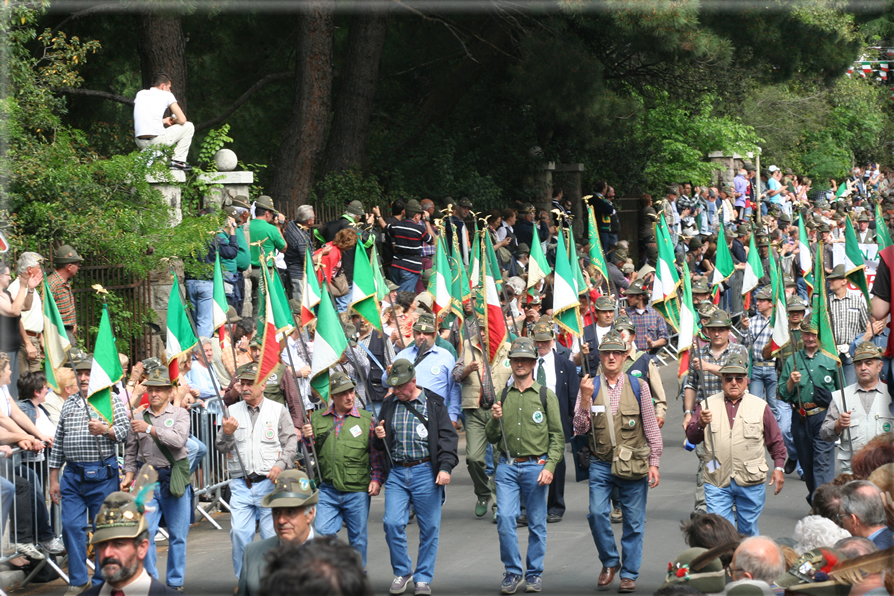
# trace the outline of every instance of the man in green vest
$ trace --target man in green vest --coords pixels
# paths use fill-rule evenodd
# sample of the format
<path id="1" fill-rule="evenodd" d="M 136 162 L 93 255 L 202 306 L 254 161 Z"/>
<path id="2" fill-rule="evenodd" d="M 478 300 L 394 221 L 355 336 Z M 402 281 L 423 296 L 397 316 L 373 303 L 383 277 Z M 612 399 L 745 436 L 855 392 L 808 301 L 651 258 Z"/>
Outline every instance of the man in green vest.
<path id="1" fill-rule="evenodd" d="M 384 478 L 383 452 L 370 448 L 375 431 L 371 413 L 355 405 L 355 383 L 342 371 L 334 371 L 330 379 L 331 402 L 328 408 L 314 411 L 308 424 L 303 425 L 302 432 L 308 441 L 312 440 L 316 448 L 321 474 L 316 522 L 316 530 L 323 535 L 336 535 L 344 523 L 347 527 L 349 542 L 361 555 L 366 566 L 368 516 L 371 497 L 379 494 Z"/>

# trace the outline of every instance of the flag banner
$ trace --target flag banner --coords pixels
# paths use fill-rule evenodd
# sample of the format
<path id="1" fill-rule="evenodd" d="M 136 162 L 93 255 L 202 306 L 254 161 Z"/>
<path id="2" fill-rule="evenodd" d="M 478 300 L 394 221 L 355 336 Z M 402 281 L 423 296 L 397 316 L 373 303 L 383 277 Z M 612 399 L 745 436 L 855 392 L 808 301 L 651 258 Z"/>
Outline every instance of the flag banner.
<path id="1" fill-rule="evenodd" d="M 266 258 L 261 258 L 264 281 L 261 286 L 263 293 L 259 294 L 258 304 L 260 305 L 265 293 L 269 292 L 277 335 L 281 339 L 295 327 L 293 322 L 286 292 L 278 273 L 270 270 Z M 259 314 L 256 329 L 261 330 L 266 324 L 266 310 L 259 309 Z"/>
<path id="2" fill-rule="evenodd" d="M 111 426 L 114 422 L 112 398 L 111 387 L 124 377 L 111 325 L 107 307 L 104 303 L 102 315 L 93 353 L 93 360 L 87 392 L 87 401 L 100 416 Z"/>
<path id="3" fill-rule="evenodd" d="M 556 261 L 556 266 L 553 284 L 553 318 L 563 331 L 579 338 L 582 334 L 582 323 L 580 313 L 580 303 L 577 290 L 574 285 L 575 281 L 570 261 L 566 253 L 565 240 L 565 234 L 560 231 L 557 238 Z"/>
<path id="4" fill-rule="evenodd" d="M 607 283 L 609 278 L 607 266 L 595 218 L 595 213 L 592 206 L 588 206 L 588 229 L 589 251 L 590 261 L 601 274 Z"/>
<path id="5" fill-rule="evenodd" d="M 172 271 L 173 283 L 169 298 L 166 317 L 167 321 L 166 340 L 166 355 L 171 383 L 177 382 L 180 375 L 178 361 L 180 355 L 188 353 L 197 345 L 198 341 L 189 321 L 185 306 L 182 302 L 177 275 Z"/>
<path id="6" fill-rule="evenodd" d="M 663 212 L 655 229 L 658 248 L 658 256 L 652 290 L 651 300 L 654 308 L 674 330 L 678 332 L 680 321 L 680 313 L 677 299 L 680 280 L 674 264 L 675 256 Z M 721 241 L 718 246 L 724 245 Z"/>
<path id="7" fill-rule="evenodd" d="M 437 325 L 444 317 L 451 312 L 451 299 L 452 273 L 444 247 L 446 235 L 443 231 L 437 238 L 432 274 L 429 280 L 427 290 L 432 297 L 432 310 L 435 315 Z"/>
<path id="8" fill-rule="evenodd" d="M 269 376 L 279 364 L 280 346 L 275 323 L 276 317 L 272 303 L 273 292 L 266 292 L 264 298 L 263 306 L 265 310 L 265 316 L 263 317 L 264 325 L 256 331 L 262 336 L 261 347 L 261 355 L 258 361 L 259 366 L 256 381 L 257 384 L 265 384 Z"/>
<path id="9" fill-rule="evenodd" d="M 876 240 L 879 252 L 892 245 L 892 241 L 887 224 L 884 219 L 880 202 L 876 202 L 874 210 L 874 214 L 876 225 Z"/>
<path id="10" fill-rule="evenodd" d="M 726 241 L 725 230 L 721 221 L 718 237 L 715 268 L 711 280 L 712 286 L 717 286 L 729 278 L 735 272 L 735 267 L 733 259 Z"/>
<path id="11" fill-rule="evenodd" d="M 305 326 L 316 319 L 316 307 L 320 304 L 321 298 L 321 292 L 320 288 L 313 265 L 312 257 L 312 253 L 308 250 L 306 254 L 305 263 L 305 272 L 303 282 L 301 316 L 301 325 Z"/>
<path id="12" fill-rule="evenodd" d="M 787 310 L 784 280 L 776 256 L 771 249 L 769 262 L 771 285 L 771 292 L 774 306 L 770 323 L 772 329 L 771 338 L 771 349 L 774 356 L 790 343 L 790 332 L 787 317 Z"/>
<path id="13" fill-rule="evenodd" d="M 377 252 L 375 243 L 371 245 L 370 266 L 375 280 L 377 301 L 383 300 L 389 293 L 386 280 L 383 275 Z"/>
<path id="14" fill-rule="evenodd" d="M 369 257 L 359 241 L 355 246 L 354 273 L 348 312 L 354 312 L 379 331 L 383 330 L 377 295 L 377 286 L 373 269 Z"/>
<path id="15" fill-rule="evenodd" d="M 311 386 L 313 391 L 324 403 L 328 404 L 330 400 L 330 385 L 329 380 L 330 370 L 341 358 L 348 345 L 348 341 L 332 303 L 325 280 L 320 300 L 318 317 L 315 335 L 311 367 Z"/>
<path id="16" fill-rule="evenodd" d="M 813 303 L 812 324 L 817 328 L 819 348 L 822 352 L 840 364 L 838 352 L 831 326 L 828 310 L 828 298 L 826 288 L 826 275 L 821 258 L 817 258 L 814 271 L 814 278 L 816 290 L 813 295 Z M 823 244 L 821 240 L 817 246 L 817 255 L 823 255 Z"/>
<path id="17" fill-rule="evenodd" d="M 804 218 L 799 216 L 798 225 L 799 229 L 798 254 L 801 272 L 807 286 L 808 298 L 811 298 L 814 290 L 813 269 L 813 261 L 809 244 L 809 240 L 803 219 Z"/>
<path id="18" fill-rule="evenodd" d="M 691 350 L 695 347 L 694 343 L 698 328 L 698 316 L 693 303 L 691 284 L 691 277 L 687 263 L 684 258 L 682 270 L 683 274 L 682 284 L 683 292 L 680 308 L 680 323 L 677 347 L 679 360 L 678 379 L 688 372 L 689 368 Z"/>
<path id="19" fill-rule="evenodd" d="M 481 316 L 483 322 L 488 351 L 489 361 L 493 364 L 496 356 L 501 347 L 508 340 L 508 332 L 500 301 L 500 297 L 496 283 L 496 277 L 501 275 L 495 257 L 488 256 L 493 253 L 492 245 L 489 234 L 485 231 L 481 240 L 481 256 L 478 300 L 476 300 L 476 309 Z"/>
<path id="20" fill-rule="evenodd" d="M 743 294 L 750 294 L 758 285 L 760 280 L 765 274 L 755 240 L 755 235 L 751 234 L 748 256 L 744 273 L 742 290 Z"/>
<path id="21" fill-rule="evenodd" d="M 226 298 L 222 271 L 219 253 L 215 253 L 215 258 L 213 284 L 212 317 L 212 329 L 218 330 L 218 338 L 221 348 L 224 347 L 226 336 L 226 329 L 228 305 Z"/>
<path id="22" fill-rule="evenodd" d="M 570 228 L 566 228 L 565 232 L 567 235 L 569 262 L 572 271 L 576 293 L 579 295 L 587 291 L 586 282 L 583 277 L 580 265 L 580 258 L 577 251 L 575 243 L 572 237 Z"/>
<path id="23" fill-rule="evenodd" d="M 846 193 L 847 189 L 847 184 L 846 182 L 842 182 L 839 186 L 836 192 L 835 197 L 836 200 L 840 198 Z"/>
<path id="24" fill-rule="evenodd" d="M 538 284 L 543 280 L 551 273 L 551 268 L 548 263 L 542 247 L 542 242 L 539 237 L 538 226 L 535 222 L 533 229 L 532 244 L 528 264 L 527 288 L 530 294 L 536 295 Z"/>
<path id="25" fill-rule="evenodd" d="M 855 231 L 853 228 L 850 217 L 846 217 L 845 236 L 845 271 L 847 279 L 857 288 L 862 292 L 864 297 L 868 304 L 871 304 L 867 279 L 865 269 L 865 264 Z"/>
<path id="26" fill-rule="evenodd" d="M 68 353 L 71 346 L 67 333 L 55 300 L 45 279 L 44 280 L 43 305 L 44 333 L 45 371 L 48 384 L 57 395 L 61 395 L 62 389 L 58 384 L 54 372 L 63 365 L 68 358 Z"/>
<path id="27" fill-rule="evenodd" d="M 481 276 L 480 270 L 481 252 L 481 247 L 480 234 L 477 227 L 477 220 L 474 227 L 475 233 L 475 240 L 472 248 L 469 266 L 469 277 L 472 287 L 479 287 Z"/>
<path id="28" fill-rule="evenodd" d="M 453 279 L 451 287 L 451 293 L 453 300 L 451 307 L 460 319 L 461 323 L 464 318 L 463 305 L 471 300 L 471 284 L 468 275 L 468 268 L 464 262 L 463 259 L 467 252 L 460 249 L 458 237 L 460 235 L 454 230 L 452 237 L 452 245 L 446 251 L 447 257 L 451 268 Z M 448 221 L 447 224 L 453 226 L 452 222 Z"/>

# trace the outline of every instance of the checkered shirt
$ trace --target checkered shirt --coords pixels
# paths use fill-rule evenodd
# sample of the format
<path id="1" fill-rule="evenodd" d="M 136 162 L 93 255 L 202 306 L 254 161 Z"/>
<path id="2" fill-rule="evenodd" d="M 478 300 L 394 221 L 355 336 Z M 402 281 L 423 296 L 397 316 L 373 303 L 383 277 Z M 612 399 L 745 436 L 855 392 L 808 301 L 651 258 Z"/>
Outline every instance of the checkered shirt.
<path id="1" fill-rule="evenodd" d="M 698 206 L 698 202 L 697 198 L 680 195 L 676 202 L 678 211 L 682 211 L 686 209 L 694 210 Z"/>
<path id="2" fill-rule="evenodd" d="M 58 272 L 55 271 L 47 277 L 47 282 L 61 316 L 64 326 L 75 326 L 77 323 L 77 317 L 74 296 L 69 282 L 62 279 Z"/>
<path id="3" fill-rule="evenodd" d="M 400 462 L 417 461 L 429 457 L 428 440 L 420 437 L 416 431 L 417 425 L 422 423 L 399 399 L 395 398 L 395 405 L 391 423 L 392 425 L 394 439 L 391 453 L 393 461 Z M 422 416 L 428 419 L 427 402 L 424 392 L 417 398 L 409 402 Z"/>
<path id="4" fill-rule="evenodd" d="M 829 293 L 829 314 L 836 345 L 849 345 L 856 337 L 865 333 L 869 322 L 869 310 L 866 300 L 860 291 L 847 290 L 846 295 L 842 298 L 837 298 L 834 293 Z"/>
<path id="5" fill-rule="evenodd" d="M 123 401 L 112 397 L 115 442 L 111 441 L 106 433 L 98 437 L 98 442 L 101 447 L 102 455 L 97 449 L 97 438 L 88 431 L 89 416 L 81 397 L 76 395 L 66 400 L 61 411 L 54 442 L 49 459 L 49 467 L 59 469 L 66 461 L 78 463 L 98 462 L 104 457 L 111 457 L 116 455 L 116 444 L 125 441 L 130 425 Z"/>
<path id="6" fill-rule="evenodd" d="M 646 306 L 644 313 L 639 314 L 636 309 L 628 307 L 627 310 L 628 317 L 635 327 L 636 339 L 637 344 L 647 350 L 646 339 L 656 340 L 669 337 L 665 320 L 661 316 L 652 306 Z"/>
<path id="7" fill-rule="evenodd" d="M 704 345 L 697 351 L 699 359 L 703 362 L 710 364 L 722 365 L 723 361 L 731 354 L 735 353 L 739 354 L 748 362 L 748 354 L 747 350 L 743 345 L 730 343 L 723 351 L 719 357 L 715 358 L 711 350 L 710 343 Z M 722 391 L 722 380 L 720 376 L 712 373 L 706 372 L 703 384 L 704 398 Z M 700 371 L 700 367 L 690 364 L 690 373 L 687 378 L 685 388 L 690 389 L 697 390 Z M 695 399 L 699 399 L 700 395 L 698 393 Z"/>
<path id="8" fill-rule="evenodd" d="M 770 324 L 770 319 L 762 316 L 759 312 L 754 316 L 749 318 L 749 326 L 743 339 L 743 345 L 750 346 L 751 352 L 752 362 L 763 362 L 766 360 L 762 356 L 762 350 L 771 340 L 773 328 Z"/>

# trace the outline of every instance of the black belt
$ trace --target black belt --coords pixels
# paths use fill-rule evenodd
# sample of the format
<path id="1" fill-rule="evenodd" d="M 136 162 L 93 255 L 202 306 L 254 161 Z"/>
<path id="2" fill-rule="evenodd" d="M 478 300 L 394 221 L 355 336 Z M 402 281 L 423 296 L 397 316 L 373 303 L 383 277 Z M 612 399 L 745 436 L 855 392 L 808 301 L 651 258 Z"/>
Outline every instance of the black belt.
<path id="1" fill-rule="evenodd" d="M 143 136 L 138 136 L 137 139 L 144 140 L 151 140 L 157 137 L 159 135 L 141 135 Z"/>
<path id="2" fill-rule="evenodd" d="M 426 463 L 431 461 L 431 457 L 427 457 L 420 460 L 415 460 L 404 462 L 394 462 L 394 465 L 407 468 L 412 467 Z"/>
<path id="3" fill-rule="evenodd" d="M 253 483 L 258 483 L 268 479 L 266 475 L 258 474 L 251 474 L 244 478 L 244 479 L 249 481 Z"/>

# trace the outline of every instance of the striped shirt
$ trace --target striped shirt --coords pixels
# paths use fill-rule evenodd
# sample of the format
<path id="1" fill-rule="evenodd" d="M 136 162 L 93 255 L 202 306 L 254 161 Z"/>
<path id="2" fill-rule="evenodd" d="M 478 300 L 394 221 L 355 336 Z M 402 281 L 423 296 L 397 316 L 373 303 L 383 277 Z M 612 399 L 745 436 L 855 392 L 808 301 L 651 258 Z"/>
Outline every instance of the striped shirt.
<path id="1" fill-rule="evenodd" d="M 55 271 L 47 277 L 47 282 L 61 316 L 63 323 L 66 327 L 71 327 L 77 325 L 77 317 L 74 298 L 69 281 L 64 280 L 58 272 Z"/>
<path id="2" fill-rule="evenodd" d="M 838 298 L 835 294 L 830 292 L 828 306 L 831 325 L 836 345 L 841 346 L 848 346 L 856 337 L 865 333 L 869 322 L 869 311 L 867 303 L 861 292 L 848 290 L 843 298 Z M 839 348 L 839 352 L 846 353 L 847 349 Z"/>
<path id="3" fill-rule="evenodd" d="M 386 225 L 386 231 L 393 240 L 395 251 L 392 266 L 419 274 L 422 270 L 422 243 L 432 244 L 435 239 L 427 232 L 424 224 L 406 220 Z"/>
<path id="4" fill-rule="evenodd" d="M 395 405 L 391 423 L 394 437 L 392 451 L 393 461 L 398 462 L 418 461 L 430 456 L 427 438 L 420 437 L 417 429 L 423 424 L 400 400 L 395 398 Z M 424 418 L 428 419 L 427 408 L 427 401 L 423 391 L 418 397 L 408 401 Z"/>

